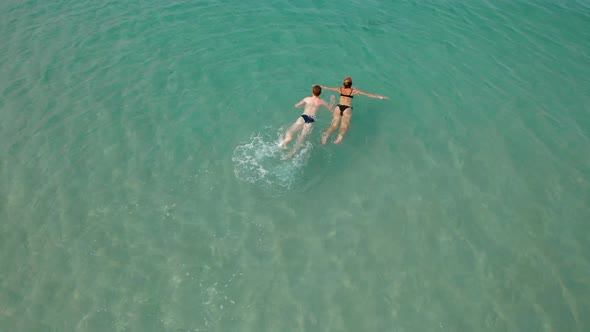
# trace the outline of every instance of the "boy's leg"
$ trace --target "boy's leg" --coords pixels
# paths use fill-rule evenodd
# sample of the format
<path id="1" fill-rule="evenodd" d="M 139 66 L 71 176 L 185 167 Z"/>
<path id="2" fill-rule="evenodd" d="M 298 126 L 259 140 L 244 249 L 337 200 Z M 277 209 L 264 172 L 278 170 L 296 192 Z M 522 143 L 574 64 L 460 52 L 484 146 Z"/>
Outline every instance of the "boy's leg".
<path id="1" fill-rule="evenodd" d="M 298 136 L 296 143 L 296 148 L 302 147 L 301 146 L 305 139 L 311 132 L 313 128 L 313 123 L 305 123 L 302 130 Z"/>
<path id="2" fill-rule="evenodd" d="M 330 127 L 323 133 L 322 138 L 322 144 L 326 144 L 328 138 L 333 130 L 335 130 L 338 128 L 338 124 L 341 118 L 338 105 L 336 106 L 333 111 L 333 118 Z"/>
<path id="3" fill-rule="evenodd" d="M 292 139 L 292 137 L 296 131 L 300 130 L 305 122 L 304 122 L 303 118 L 299 117 L 294 124 L 286 131 L 285 136 L 285 137 L 280 144 L 281 147 L 285 147 Z"/>
<path id="4" fill-rule="evenodd" d="M 342 141 L 343 137 L 347 130 L 351 119 L 352 113 L 351 115 L 350 109 L 347 109 L 342 117 L 342 120 L 340 130 L 336 140 L 333 143 L 338 144 Z"/>
<path id="5" fill-rule="evenodd" d="M 292 151 L 291 150 L 287 156 L 288 157 L 290 157 L 294 155 L 298 149 L 302 146 L 305 139 L 311 132 L 313 128 L 313 123 L 305 123 L 302 130 L 299 134 L 295 145 Z"/>

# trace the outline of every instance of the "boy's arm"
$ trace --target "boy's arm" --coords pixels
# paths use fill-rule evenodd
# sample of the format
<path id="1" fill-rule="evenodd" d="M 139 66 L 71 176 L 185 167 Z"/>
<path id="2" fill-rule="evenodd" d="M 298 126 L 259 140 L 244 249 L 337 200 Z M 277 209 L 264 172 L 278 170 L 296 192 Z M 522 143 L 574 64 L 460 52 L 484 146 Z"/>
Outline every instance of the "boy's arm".
<path id="1" fill-rule="evenodd" d="M 303 105 L 305 104 L 307 98 L 302 99 L 300 102 L 299 102 L 294 105 L 295 108 L 299 108 Z"/>
<path id="2" fill-rule="evenodd" d="M 357 95 L 356 94 L 364 95 L 371 98 L 384 99 L 389 99 L 389 97 L 387 97 L 375 94 L 367 93 L 363 91 L 357 89 L 353 91 L 356 92 L 353 94 Z"/>

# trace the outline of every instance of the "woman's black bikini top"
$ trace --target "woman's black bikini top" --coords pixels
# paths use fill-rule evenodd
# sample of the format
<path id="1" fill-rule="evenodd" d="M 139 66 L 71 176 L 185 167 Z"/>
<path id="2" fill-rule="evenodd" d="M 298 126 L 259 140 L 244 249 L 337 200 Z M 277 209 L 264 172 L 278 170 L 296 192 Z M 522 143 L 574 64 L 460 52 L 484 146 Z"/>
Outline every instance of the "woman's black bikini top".
<path id="1" fill-rule="evenodd" d="M 353 93 L 353 89 L 351 87 L 350 95 L 346 95 L 342 93 L 342 88 L 340 88 L 340 96 L 342 96 L 347 97 L 352 99 L 353 98 L 352 91 Z"/>

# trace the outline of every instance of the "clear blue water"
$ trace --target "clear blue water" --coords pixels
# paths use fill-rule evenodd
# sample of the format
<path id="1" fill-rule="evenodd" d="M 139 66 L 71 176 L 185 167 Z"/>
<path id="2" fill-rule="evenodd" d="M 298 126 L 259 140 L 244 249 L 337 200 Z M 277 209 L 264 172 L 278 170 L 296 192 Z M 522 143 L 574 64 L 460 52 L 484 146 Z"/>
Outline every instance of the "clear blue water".
<path id="1" fill-rule="evenodd" d="M 582 0 L 416 1 L 136 1 L 117 2 L 5 0 L 0 7 L 0 331 L 589 331 L 590 319 L 590 2 Z M 388 101 L 355 97 L 352 124 L 341 145 L 320 145 L 320 133 L 329 125 L 330 113 L 320 113 L 306 147 L 292 160 L 283 160 L 276 146 L 279 136 L 300 114 L 292 105 L 309 94 L 312 83 L 337 87 L 349 75 L 357 88 L 391 97 Z"/>

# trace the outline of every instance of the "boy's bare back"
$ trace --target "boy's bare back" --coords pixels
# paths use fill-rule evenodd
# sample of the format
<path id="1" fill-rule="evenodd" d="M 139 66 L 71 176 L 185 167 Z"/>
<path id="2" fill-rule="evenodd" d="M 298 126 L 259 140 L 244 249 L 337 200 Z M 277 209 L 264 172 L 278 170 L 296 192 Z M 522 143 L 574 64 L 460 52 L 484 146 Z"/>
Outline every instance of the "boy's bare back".
<path id="1" fill-rule="evenodd" d="M 330 105 L 326 102 L 317 96 L 311 96 L 305 98 L 295 105 L 296 108 L 298 108 L 305 104 L 305 108 L 304 109 L 303 114 L 305 114 L 314 118 L 319 108 L 320 107 L 322 106 L 331 111 Z"/>

